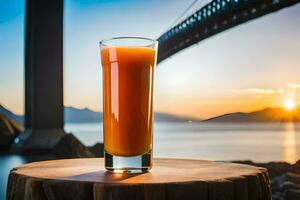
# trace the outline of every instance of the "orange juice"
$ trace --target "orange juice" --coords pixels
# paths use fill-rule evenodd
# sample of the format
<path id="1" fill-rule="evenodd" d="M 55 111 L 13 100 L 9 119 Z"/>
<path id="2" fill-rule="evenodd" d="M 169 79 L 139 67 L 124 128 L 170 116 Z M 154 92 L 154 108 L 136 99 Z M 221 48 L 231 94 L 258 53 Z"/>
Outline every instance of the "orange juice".
<path id="1" fill-rule="evenodd" d="M 153 114 L 153 84 L 156 56 L 156 49 L 145 47 L 106 47 L 101 50 L 103 73 L 103 102 L 104 124 L 104 145 L 105 151 L 113 155 L 120 156 L 134 156 L 143 154 L 149 152 L 152 148 Z"/>

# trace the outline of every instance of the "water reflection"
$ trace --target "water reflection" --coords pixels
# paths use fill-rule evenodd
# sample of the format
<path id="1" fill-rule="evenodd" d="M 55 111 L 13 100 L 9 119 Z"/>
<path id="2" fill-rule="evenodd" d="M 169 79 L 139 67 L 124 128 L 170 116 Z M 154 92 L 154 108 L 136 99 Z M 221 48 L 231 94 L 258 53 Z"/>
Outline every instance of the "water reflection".
<path id="1" fill-rule="evenodd" d="M 297 153 L 297 148 L 296 137 L 295 124 L 292 122 L 285 124 L 285 128 L 283 141 L 283 145 L 284 151 L 283 150 L 284 157 L 283 161 L 284 160 L 290 163 L 294 163 L 296 162 L 298 158 Z"/>
<path id="2" fill-rule="evenodd" d="M 280 161 L 293 162 L 300 158 L 300 123 L 298 122 L 290 125 L 285 123 L 259 123 L 255 124 L 243 123 L 236 124 L 228 123 L 194 123 L 156 122 L 154 133 L 154 155 L 158 157 L 176 157 L 196 159 L 221 160 L 243 160 L 248 159 L 257 162 L 268 162 L 273 161 L 278 162 Z M 98 123 L 90 123 L 88 124 L 66 124 L 65 128 L 68 132 L 72 132 L 86 145 L 93 145 L 97 142 L 102 142 L 102 124 Z"/>

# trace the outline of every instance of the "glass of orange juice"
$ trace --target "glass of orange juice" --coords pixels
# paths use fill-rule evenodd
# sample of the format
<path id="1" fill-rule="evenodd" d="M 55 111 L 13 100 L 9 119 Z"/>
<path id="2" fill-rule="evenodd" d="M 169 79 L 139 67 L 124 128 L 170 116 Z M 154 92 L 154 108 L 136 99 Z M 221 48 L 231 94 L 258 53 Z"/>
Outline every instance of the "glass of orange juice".
<path id="1" fill-rule="evenodd" d="M 152 39 L 137 37 L 119 37 L 106 40 L 100 41 L 101 56 L 103 79 L 103 110 L 104 150 L 105 168 L 111 172 L 120 173 L 136 173 L 148 171 L 152 166 L 153 130 L 153 111 L 154 77 L 156 62 L 158 42 Z"/>

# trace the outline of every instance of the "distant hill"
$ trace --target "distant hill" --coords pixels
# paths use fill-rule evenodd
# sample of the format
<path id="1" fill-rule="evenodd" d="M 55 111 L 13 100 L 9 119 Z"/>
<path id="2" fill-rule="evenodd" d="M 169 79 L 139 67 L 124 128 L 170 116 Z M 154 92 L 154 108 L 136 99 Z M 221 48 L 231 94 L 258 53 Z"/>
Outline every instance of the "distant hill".
<path id="1" fill-rule="evenodd" d="M 24 118 L 22 115 L 18 115 L 10 111 L 6 108 L 1 105 L 0 106 L 0 114 L 3 114 L 4 115 L 10 119 L 14 121 L 23 122 Z"/>
<path id="2" fill-rule="evenodd" d="M 96 122 L 100 122 L 103 120 L 102 116 L 102 112 L 96 112 L 87 108 L 81 109 L 73 107 L 65 107 L 64 114 L 65 122 L 68 123 L 79 123 Z M 191 120 L 196 121 L 200 121 L 199 119 L 182 117 L 164 113 L 155 113 L 155 121 L 164 122 L 186 122 Z M 24 118 L 24 116 L 15 114 L 4 107 L 0 105 L 0 114 L 2 114 L 15 121 L 22 122 L 23 122 Z"/>
<path id="3" fill-rule="evenodd" d="M 208 119 L 207 120 L 203 120 L 203 122 L 277 122 L 296 121 L 300 121 L 300 108 L 297 108 L 292 111 L 287 111 L 281 108 L 266 108 L 264 109 L 252 112 L 245 113 L 243 112 L 239 112 L 226 114 Z"/>
<path id="4" fill-rule="evenodd" d="M 86 108 L 82 109 L 80 109 L 72 107 L 65 107 L 65 120 L 66 122 L 77 123 L 95 122 L 99 122 L 103 121 L 102 112 L 96 112 Z M 155 121 L 164 122 L 186 122 L 192 120 L 197 121 L 201 121 L 198 119 L 191 118 L 179 117 L 174 115 L 163 113 L 154 112 L 156 113 L 154 115 Z"/>
<path id="5" fill-rule="evenodd" d="M 173 115 L 165 113 L 157 112 L 155 112 L 154 115 L 154 119 L 155 121 L 164 122 L 181 122 L 196 121 L 194 122 L 199 121 L 199 122 L 202 120 L 194 118 L 190 118 L 178 116 Z"/>
<path id="6" fill-rule="evenodd" d="M 260 110 L 252 112 L 240 112 L 230 113 L 218 116 L 201 121 L 204 122 L 264 122 L 277 122 L 296 121 L 300 121 L 300 106 L 292 111 L 287 111 L 281 108 L 267 108 Z M 100 122 L 103 120 L 102 116 L 102 112 L 96 112 L 87 108 L 81 109 L 73 107 L 65 107 L 65 123 L 79 123 L 96 122 Z M 193 121 L 198 122 L 202 120 L 194 118 L 190 118 L 177 116 L 165 113 L 155 112 L 155 121 L 160 122 L 182 122 Z M 23 122 L 24 116 L 15 114 L 4 107 L 0 105 L 0 113 L 6 116 L 12 120 L 19 122 Z"/>
<path id="7" fill-rule="evenodd" d="M 98 122 L 102 121 L 102 113 L 93 111 L 87 108 L 81 109 L 80 109 L 73 107 L 65 107 L 64 113 L 65 121 L 65 122 L 70 123 L 81 123 L 94 122 Z"/>

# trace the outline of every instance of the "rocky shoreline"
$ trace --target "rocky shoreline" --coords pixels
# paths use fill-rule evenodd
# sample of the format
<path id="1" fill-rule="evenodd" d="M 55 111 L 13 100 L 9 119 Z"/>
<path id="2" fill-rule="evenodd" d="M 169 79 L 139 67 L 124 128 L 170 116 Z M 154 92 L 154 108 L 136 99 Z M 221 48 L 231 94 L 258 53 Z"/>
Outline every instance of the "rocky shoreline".
<path id="1" fill-rule="evenodd" d="M 250 161 L 231 161 L 237 163 L 251 165 L 268 169 L 268 172 L 271 180 L 272 196 L 272 200 L 300 200 L 300 160 L 294 164 L 290 164 L 286 162 L 275 162 L 261 163 L 257 163 Z M 103 157 L 103 144 L 98 143 L 91 147 L 85 147 L 76 137 L 71 134 L 67 134 L 57 145 L 56 157 L 61 158 L 70 158 L 93 157 Z"/>
<path id="2" fill-rule="evenodd" d="M 269 175 L 271 179 L 272 197 L 273 200 L 300 200 L 300 160 L 294 164 L 290 164 L 286 162 L 275 162 L 261 163 L 257 163 L 250 161 L 233 161 L 231 162 L 250 165 L 261 167 L 268 169 Z M 67 134 L 57 145 L 56 157 L 61 158 L 70 158 L 93 157 L 103 157 L 103 144 L 99 143 L 91 147 L 85 147 L 76 137 L 71 134 Z"/>
<path id="3" fill-rule="evenodd" d="M 271 179 L 272 196 L 273 200 L 300 200 L 300 160 L 294 164 L 290 164 L 286 162 L 277 162 L 261 163 L 257 163 L 250 161 L 233 161 L 231 162 L 256 166 L 261 167 L 268 169 L 269 175 Z M 98 157 L 103 157 L 103 143 L 98 143 L 91 147 L 87 147 L 78 140 L 74 135 L 70 133 L 61 138 L 54 148 L 54 155 L 50 159 L 75 158 Z M 25 129 L 19 124 L 13 121 L 3 115 L 0 115 L 0 151 L 9 153 L 9 149 L 14 139 L 17 135 Z M 41 160 L 40 158 L 37 160 Z"/>
<path id="4" fill-rule="evenodd" d="M 251 161 L 234 161 L 232 162 L 251 165 L 261 167 L 268 169 L 268 172 L 271 179 L 271 183 L 272 195 L 273 200 L 300 200 L 300 160 L 294 164 L 290 164 L 286 162 L 277 162 L 259 163 L 255 163 Z"/>
<path id="5" fill-rule="evenodd" d="M 10 149 L 11 145 L 16 137 L 22 132 L 24 131 L 24 128 L 21 123 L 17 122 L 12 120 L 6 116 L 0 113 L 0 151 L 6 151 Z"/>

